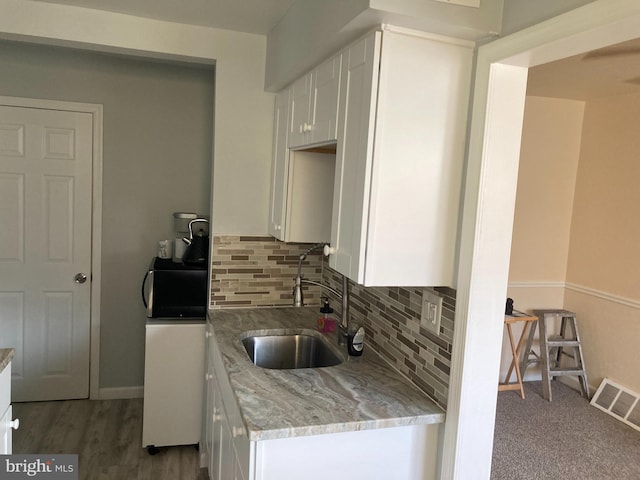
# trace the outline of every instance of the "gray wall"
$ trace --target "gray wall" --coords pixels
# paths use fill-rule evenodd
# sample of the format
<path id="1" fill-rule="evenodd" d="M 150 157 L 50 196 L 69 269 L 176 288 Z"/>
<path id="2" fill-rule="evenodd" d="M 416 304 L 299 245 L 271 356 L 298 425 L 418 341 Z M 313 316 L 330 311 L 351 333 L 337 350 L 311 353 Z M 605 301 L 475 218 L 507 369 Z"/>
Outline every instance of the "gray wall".
<path id="1" fill-rule="evenodd" d="M 140 296 L 140 287 L 143 276 L 157 248 L 157 240 L 172 237 L 172 212 L 177 211 L 195 211 L 209 214 L 212 152 L 214 73 L 212 68 L 163 63 L 48 47 L 6 42 L 0 42 L 0 95 L 49 99 L 103 104 L 104 108 L 102 266 L 100 387 L 139 386 L 143 384 L 145 315 Z"/>

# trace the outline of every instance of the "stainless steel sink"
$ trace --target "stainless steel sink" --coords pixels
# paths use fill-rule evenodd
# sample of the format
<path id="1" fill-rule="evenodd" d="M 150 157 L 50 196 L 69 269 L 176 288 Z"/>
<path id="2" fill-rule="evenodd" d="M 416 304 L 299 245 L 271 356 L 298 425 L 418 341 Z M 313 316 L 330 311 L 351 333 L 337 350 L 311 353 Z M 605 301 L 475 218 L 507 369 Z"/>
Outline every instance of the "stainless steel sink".
<path id="1" fill-rule="evenodd" d="M 340 364 L 342 361 L 325 340 L 319 337 L 306 334 L 288 334 L 280 335 L 250 336 L 241 340 L 252 362 L 258 366 L 271 369 L 293 369 L 327 367 Z"/>

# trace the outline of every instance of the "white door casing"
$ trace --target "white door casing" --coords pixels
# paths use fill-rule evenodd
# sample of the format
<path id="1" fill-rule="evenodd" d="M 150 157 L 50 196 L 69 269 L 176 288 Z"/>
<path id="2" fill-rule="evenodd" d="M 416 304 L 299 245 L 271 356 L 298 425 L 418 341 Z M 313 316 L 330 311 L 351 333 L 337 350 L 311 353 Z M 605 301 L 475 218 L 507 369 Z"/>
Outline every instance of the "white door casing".
<path id="1" fill-rule="evenodd" d="M 0 284 L 0 344 L 16 348 L 13 369 L 13 401 L 82 398 L 89 396 L 92 298 L 92 192 L 94 156 L 94 113 L 36 108 L 33 101 L 23 101 L 30 106 L 20 106 L 20 99 L 11 99 L 0 107 Z M 74 278 L 80 272 L 88 277 L 84 283 L 75 283 Z"/>
<path id="2" fill-rule="evenodd" d="M 640 4 L 635 0 L 599 0 L 480 47 L 478 53 L 470 134 L 458 277 L 458 287 L 450 386 L 443 444 L 441 479 L 490 479 L 496 398 L 503 330 L 504 305 L 507 289 L 508 271 L 520 147 L 522 121 L 528 68 L 638 37 L 640 30 Z"/>

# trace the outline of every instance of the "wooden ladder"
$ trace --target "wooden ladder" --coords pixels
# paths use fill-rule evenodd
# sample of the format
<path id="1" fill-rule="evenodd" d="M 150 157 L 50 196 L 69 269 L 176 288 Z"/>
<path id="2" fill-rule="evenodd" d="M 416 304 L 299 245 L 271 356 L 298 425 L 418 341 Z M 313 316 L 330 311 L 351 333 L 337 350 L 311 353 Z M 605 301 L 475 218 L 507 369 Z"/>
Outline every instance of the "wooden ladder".
<path id="1" fill-rule="evenodd" d="M 531 362 L 540 362 L 542 366 L 542 378 L 543 396 L 547 401 L 552 401 L 551 380 L 556 377 L 563 376 L 578 376 L 582 395 L 588 399 L 590 395 L 580 338 L 576 321 L 576 314 L 567 310 L 549 309 L 533 310 L 538 319 L 538 323 L 540 346 L 540 356 L 535 360 L 529 360 L 528 356 L 535 353 L 531 351 L 531 345 L 535 329 L 531 329 L 521 367 L 522 373 Z M 547 319 L 561 317 L 560 332 L 558 336 L 548 337 Z M 563 356 L 573 359 L 573 366 L 563 365 L 561 361 Z M 570 326 L 571 332 L 568 331 Z"/>

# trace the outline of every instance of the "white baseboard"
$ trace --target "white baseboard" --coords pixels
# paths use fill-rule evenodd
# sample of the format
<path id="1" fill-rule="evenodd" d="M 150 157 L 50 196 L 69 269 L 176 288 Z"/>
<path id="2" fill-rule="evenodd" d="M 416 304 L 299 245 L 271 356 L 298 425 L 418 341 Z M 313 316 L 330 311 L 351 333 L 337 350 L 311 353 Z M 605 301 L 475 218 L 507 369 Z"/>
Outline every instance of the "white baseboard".
<path id="1" fill-rule="evenodd" d="M 123 399 L 144 398 L 144 386 L 134 386 L 132 387 L 122 387 L 100 388 L 98 394 L 98 398 L 96 399 L 103 400 Z"/>

